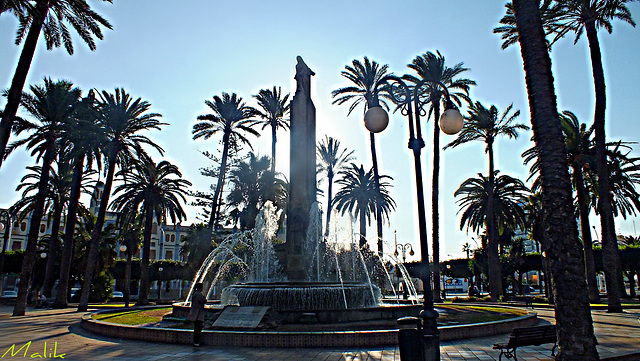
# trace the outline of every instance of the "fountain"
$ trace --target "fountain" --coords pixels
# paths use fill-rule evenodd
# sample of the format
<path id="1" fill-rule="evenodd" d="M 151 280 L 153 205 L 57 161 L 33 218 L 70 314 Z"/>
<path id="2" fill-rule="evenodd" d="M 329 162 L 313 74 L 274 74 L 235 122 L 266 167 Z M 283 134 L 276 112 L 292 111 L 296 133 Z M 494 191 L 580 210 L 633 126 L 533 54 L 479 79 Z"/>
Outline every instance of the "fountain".
<path id="1" fill-rule="evenodd" d="M 287 210 L 286 242 L 276 251 L 273 242 L 278 226 L 277 221 L 279 215 L 272 204 L 266 202 L 257 218 L 255 230 L 231 234 L 208 256 L 194 279 L 194 283 L 203 282 L 208 300 L 216 298 L 221 288 L 220 301 L 222 305 L 257 306 L 266 306 L 278 312 L 279 316 L 284 323 L 295 323 L 312 313 L 319 322 L 333 323 L 379 319 L 393 319 L 407 315 L 417 315 L 419 307 L 413 288 L 413 304 L 408 306 L 398 305 L 391 307 L 378 304 L 382 296 L 380 286 L 390 290 L 397 296 L 389 271 L 389 265 L 401 264 L 395 257 L 381 258 L 367 249 L 360 249 L 352 227 L 352 220 L 347 221 L 345 227 L 339 227 L 336 222 L 325 239 L 322 235 L 321 212 L 316 201 L 315 138 L 315 108 L 310 97 L 310 77 L 314 74 L 299 56 L 296 67 L 297 88 L 291 104 L 290 194 Z M 408 277 L 407 270 L 400 266 L 402 277 Z"/>

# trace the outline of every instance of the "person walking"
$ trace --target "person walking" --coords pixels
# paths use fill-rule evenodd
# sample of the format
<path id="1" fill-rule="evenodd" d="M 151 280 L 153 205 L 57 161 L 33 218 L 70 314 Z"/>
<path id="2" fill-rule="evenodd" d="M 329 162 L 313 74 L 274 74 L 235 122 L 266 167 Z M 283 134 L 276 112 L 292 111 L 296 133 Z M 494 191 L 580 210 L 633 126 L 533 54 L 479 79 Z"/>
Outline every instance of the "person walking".
<path id="1" fill-rule="evenodd" d="M 202 294 L 203 286 L 202 282 L 195 285 L 195 291 L 192 297 L 191 302 L 191 307 L 188 316 L 189 320 L 194 322 L 194 327 L 193 346 L 198 347 L 200 346 L 200 337 L 201 331 L 203 327 L 204 315 L 204 309 L 206 302 L 206 297 Z"/>

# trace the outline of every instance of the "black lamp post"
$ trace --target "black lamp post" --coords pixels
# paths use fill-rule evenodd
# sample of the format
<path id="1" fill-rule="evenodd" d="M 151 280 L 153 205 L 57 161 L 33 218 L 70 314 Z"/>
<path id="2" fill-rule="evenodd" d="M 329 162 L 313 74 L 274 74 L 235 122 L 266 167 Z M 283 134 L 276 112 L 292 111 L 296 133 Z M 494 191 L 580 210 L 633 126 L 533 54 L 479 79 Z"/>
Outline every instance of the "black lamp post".
<path id="1" fill-rule="evenodd" d="M 431 268 L 429 264 L 429 257 L 425 210 L 420 153 L 425 144 L 421 134 L 420 115 L 425 114 L 422 106 L 427 101 L 421 101 L 420 97 L 424 92 L 423 86 L 438 86 L 443 90 L 446 101 L 446 107 L 440 118 L 440 129 L 445 133 L 451 135 L 461 131 L 463 124 L 463 117 L 454 106 L 450 98 L 447 88 L 442 83 L 422 80 L 410 88 L 401 78 L 394 76 L 389 76 L 384 79 L 388 85 L 388 93 L 399 106 L 402 114 L 408 117 L 409 125 L 409 141 L 408 146 L 413 152 L 416 183 L 416 195 L 417 199 L 421 256 L 424 267 L 422 274 L 422 278 L 424 289 L 424 302 L 420 317 L 422 323 L 424 360 L 440 360 L 439 339 L 439 333 L 436 321 L 438 314 L 434 307 L 431 283 Z M 385 129 L 388 123 L 388 115 L 385 110 L 380 107 L 371 107 L 365 114 L 365 125 L 370 132 L 379 132 Z"/>
<path id="2" fill-rule="evenodd" d="M 414 252 L 410 243 L 406 243 L 404 244 L 396 244 L 396 248 L 394 252 L 394 254 L 397 258 L 399 254 L 398 250 L 400 250 L 402 254 L 403 266 L 406 262 L 406 251 L 409 250 L 409 255 L 412 256 L 414 255 Z M 404 280 L 403 295 L 404 299 L 408 299 L 408 287 L 406 279 Z"/>
<path id="3" fill-rule="evenodd" d="M 3 270 L 5 251 L 7 244 L 9 236 L 11 224 L 11 217 L 8 211 L 4 209 L 0 209 L 0 229 L 4 231 L 3 234 L 2 248 L 0 252 L 0 295 L 3 290 L 4 284 L 4 275 Z"/>

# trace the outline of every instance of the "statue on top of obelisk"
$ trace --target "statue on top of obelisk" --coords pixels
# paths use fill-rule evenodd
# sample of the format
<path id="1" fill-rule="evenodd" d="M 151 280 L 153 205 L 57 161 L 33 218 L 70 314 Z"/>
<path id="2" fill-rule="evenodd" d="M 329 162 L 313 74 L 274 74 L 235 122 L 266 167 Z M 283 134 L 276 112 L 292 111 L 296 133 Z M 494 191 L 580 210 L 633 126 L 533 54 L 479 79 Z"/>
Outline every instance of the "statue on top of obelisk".
<path id="1" fill-rule="evenodd" d="M 294 78 L 295 78 L 297 82 L 297 86 L 296 93 L 300 92 L 304 92 L 305 94 L 310 95 L 310 77 L 316 74 L 309 68 L 301 57 L 302 56 L 297 56 L 296 73 Z"/>

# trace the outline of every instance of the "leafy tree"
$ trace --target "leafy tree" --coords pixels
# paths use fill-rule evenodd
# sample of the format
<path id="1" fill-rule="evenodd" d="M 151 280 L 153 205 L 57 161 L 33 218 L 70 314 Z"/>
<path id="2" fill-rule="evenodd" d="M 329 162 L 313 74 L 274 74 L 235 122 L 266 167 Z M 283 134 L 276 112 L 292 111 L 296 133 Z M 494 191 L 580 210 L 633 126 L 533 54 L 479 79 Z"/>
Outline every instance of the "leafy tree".
<path id="1" fill-rule="evenodd" d="M 332 195 L 333 181 L 335 174 L 345 170 L 347 162 L 350 162 L 356 158 L 353 156 L 354 150 L 348 151 L 346 148 L 340 149 L 340 141 L 326 135 L 324 140 L 319 142 L 316 148 L 320 162 L 318 163 L 317 168 L 320 173 L 326 173 L 328 183 L 327 198 L 327 202 L 325 236 L 327 236 L 329 231 L 332 208 Z"/>
<path id="2" fill-rule="evenodd" d="M 582 260 L 577 229 L 573 215 L 571 182 L 566 165 L 566 152 L 558 114 L 550 58 L 547 48 L 537 0 L 512 0 L 513 7 L 523 63 L 535 142 L 539 150 L 539 157 L 544 211 L 543 222 L 544 231 L 546 235 L 543 239 L 553 283 L 559 351 L 555 358 L 559 360 L 597 360 L 598 356 L 587 292 L 586 282 L 584 278 L 584 264 Z"/>
<path id="3" fill-rule="evenodd" d="M 469 102 L 468 94 L 470 86 L 475 85 L 475 81 L 458 76 L 470 69 L 464 68 L 462 62 L 455 65 L 451 68 L 445 65 L 445 57 L 436 50 L 436 54 L 429 52 L 416 57 L 408 67 L 416 72 L 417 76 L 406 74 L 403 78 L 415 84 L 425 80 L 426 91 L 422 95 L 429 99 L 428 115 L 433 115 L 434 122 L 433 147 L 432 200 L 432 239 L 433 275 L 432 280 L 440 280 L 439 255 L 439 204 L 440 132 L 439 124 L 441 102 L 446 107 L 446 99 L 445 94 L 449 94 L 450 100 L 460 106 L 463 102 Z M 434 301 L 441 301 L 440 282 L 433 282 Z"/>
<path id="4" fill-rule="evenodd" d="M 492 300 L 498 300 L 502 292 L 501 272 L 498 251 L 498 239 L 496 218 L 492 216 L 495 212 L 493 199 L 495 195 L 494 189 L 495 181 L 494 148 L 495 139 L 499 136 L 506 136 L 517 140 L 519 130 L 526 130 L 530 128 L 523 124 L 511 124 L 520 114 L 519 110 L 511 113 L 513 106 L 509 105 L 501 116 L 495 104 L 487 108 L 479 102 L 475 102 L 470 107 L 466 122 L 455 140 L 448 144 L 444 149 L 477 140 L 483 141 L 486 146 L 485 151 L 488 155 L 489 163 L 489 171 L 487 195 L 487 217 L 486 228 L 488 237 L 489 279 Z"/>
<path id="5" fill-rule="evenodd" d="M 189 181 L 182 179 L 182 175 L 176 166 L 166 161 L 162 161 L 156 164 L 147 159 L 146 161 L 140 161 L 132 162 L 127 168 L 120 170 L 116 176 L 121 176 L 124 183 L 116 187 L 115 193 L 119 194 L 112 202 L 111 207 L 118 211 L 125 211 L 129 212 L 136 210 L 142 213 L 144 221 L 140 292 L 137 304 L 142 305 L 148 304 L 150 284 L 149 275 L 149 258 L 151 238 L 151 232 L 154 216 L 158 224 L 162 224 L 168 215 L 173 223 L 186 219 L 186 215 L 181 205 L 180 200 L 185 203 L 186 187 L 192 185 Z"/>
<path id="6" fill-rule="evenodd" d="M 345 70 L 341 72 L 342 76 L 346 78 L 355 85 L 340 88 L 332 91 L 332 97 L 336 99 L 331 103 L 340 105 L 347 102 L 351 102 L 348 113 L 348 116 L 358 105 L 363 104 L 364 112 L 370 108 L 383 106 L 388 109 L 385 99 L 390 100 L 390 96 L 385 92 L 387 82 L 385 81 L 386 76 L 391 75 L 388 71 L 388 65 L 384 65 L 380 66 L 376 61 L 371 61 L 365 56 L 363 63 L 356 59 L 352 60 L 352 66 L 345 66 Z M 370 147 L 372 158 L 372 164 L 374 175 L 374 186 L 380 193 L 380 181 L 374 132 L 370 132 Z M 378 243 L 378 253 L 382 255 L 382 248 L 383 230 L 382 226 L 384 209 L 375 209 Z"/>
<path id="7" fill-rule="evenodd" d="M 203 223 L 192 224 L 187 232 L 187 234 L 182 241 L 184 242 L 181 247 L 180 251 L 186 263 L 192 270 L 195 273 L 203 263 L 207 255 L 217 246 L 211 241 L 211 237 L 207 225 Z"/>
<path id="8" fill-rule="evenodd" d="M 72 39 L 72 34 L 65 23 L 70 24 L 92 51 L 96 49 L 94 37 L 102 40 L 103 36 L 100 25 L 112 30 L 110 23 L 93 11 L 86 0 L 39 0 L 32 2 L 13 0 L 4 0 L 0 9 L 0 14 L 5 8 L 10 8 L 17 12 L 19 7 L 22 11 L 20 18 L 20 25 L 16 38 L 16 44 L 20 44 L 24 39 L 24 44 L 10 88 L 7 93 L 7 102 L 0 123 L 0 168 L 6 155 L 6 147 L 12 130 L 26 80 L 35 52 L 37 44 L 41 31 L 44 35 L 48 51 L 63 44 L 68 53 L 72 55 L 74 51 Z M 113 0 L 101 0 L 111 2 Z"/>
<path id="9" fill-rule="evenodd" d="M 380 184 L 380 193 L 375 190 L 372 170 L 365 173 L 363 166 L 358 167 L 355 163 L 351 163 L 349 168 L 339 173 L 341 177 L 337 182 L 342 187 L 333 200 L 335 207 L 343 215 L 348 212 L 359 218 L 359 229 L 360 237 L 359 246 L 362 250 L 366 245 L 366 229 L 367 221 L 370 222 L 371 214 L 376 211 L 376 206 L 383 210 L 383 215 L 388 219 L 389 212 L 395 209 L 395 202 L 391 197 L 387 188 L 392 186 L 390 183 L 383 181 Z M 388 179 L 393 180 L 390 176 L 381 175 L 380 180 Z"/>
<path id="10" fill-rule="evenodd" d="M 254 95 L 259 105 L 260 109 L 253 108 L 253 114 L 263 119 L 257 122 L 257 124 L 262 124 L 262 131 L 267 127 L 271 127 L 272 138 L 271 161 L 271 172 L 275 174 L 276 155 L 277 129 L 281 128 L 285 130 L 289 129 L 288 119 L 287 118 L 290 108 L 290 103 L 288 102 L 289 94 L 282 96 L 280 87 L 276 88 L 275 85 L 272 90 L 268 89 L 261 89 L 257 95 Z"/>
<path id="11" fill-rule="evenodd" d="M 104 187 L 100 196 L 100 200 L 96 223 L 93 232 L 88 257 L 89 265 L 95 264 L 106 214 L 107 207 L 111 193 L 116 167 L 124 168 L 135 159 L 148 158 L 145 146 L 156 150 L 162 155 L 164 150 L 157 144 L 141 133 L 153 129 L 160 130 L 160 126 L 167 124 L 159 122 L 160 114 L 148 112 L 152 104 L 139 98 L 135 100 L 123 88 L 117 88 L 114 93 L 103 92 L 99 93 L 98 108 L 98 121 L 106 138 L 102 150 L 102 154 L 107 166 L 105 170 L 106 176 Z M 78 308 L 79 311 L 86 311 L 88 304 L 89 295 L 88 290 L 91 284 L 94 268 L 87 267 L 81 296 Z"/>
<path id="12" fill-rule="evenodd" d="M 201 138 L 208 139 L 217 133 L 222 133 L 222 141 L 223 149 L 218 179 L 214 195 L 212 201 L 212 207 L 208 227 L 212 232 L 217 222 L 218 212 L 227 169 L 227 162 L 229 150 L 232 146 L 247 145 L 251 148 L 250 140 L 244 135 L 247 133 L 252 135 L 259 136 L 258 132 L 251 128 L 252 124 L 250 120 L 253 114 L 252 108 L 247 106 L 235 93 L 230 94 L 223 92 L 221 96 L 214 96 L 213 101 L 205 100 L 205 104 L 214 111 L 211 114 L 201 115 L 196 118 L 202 122 L 194 124 L 192 133 L 194 140 Z"/>

